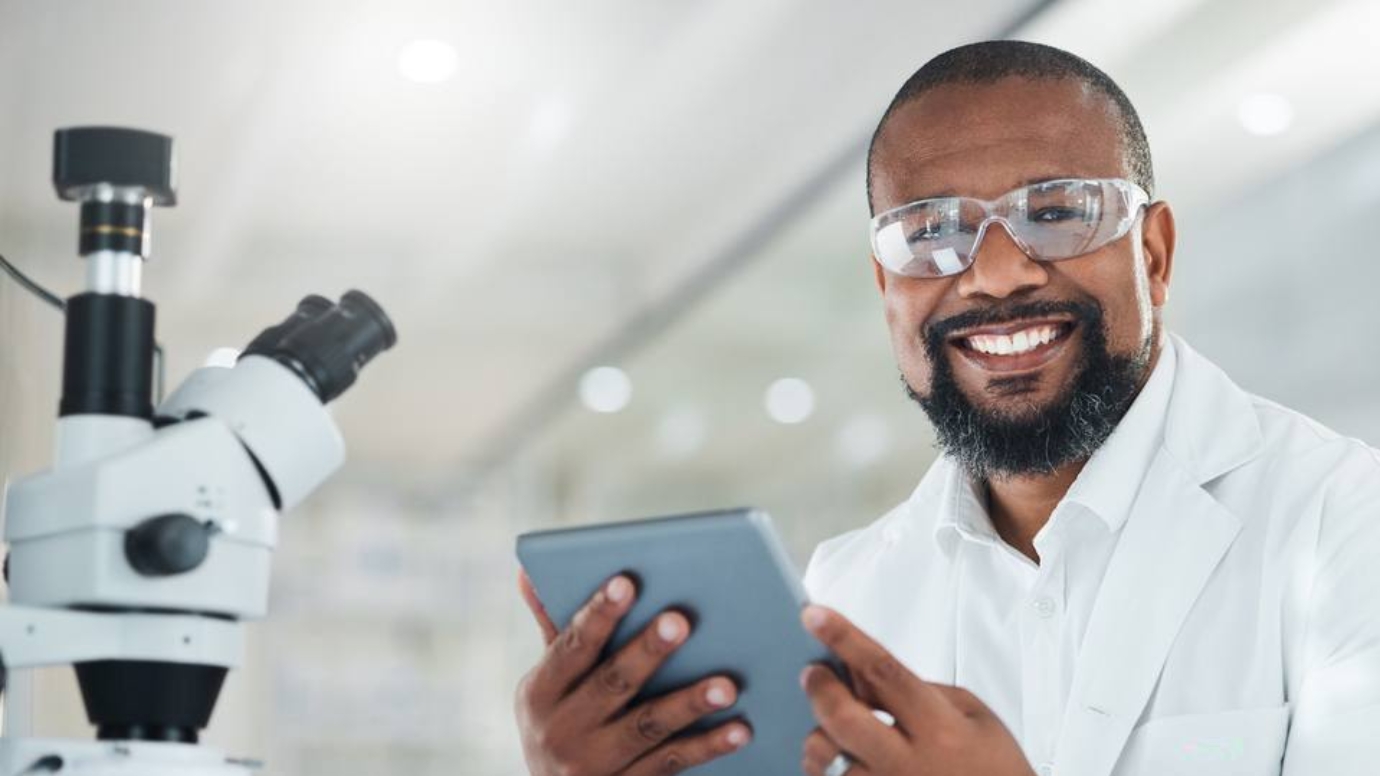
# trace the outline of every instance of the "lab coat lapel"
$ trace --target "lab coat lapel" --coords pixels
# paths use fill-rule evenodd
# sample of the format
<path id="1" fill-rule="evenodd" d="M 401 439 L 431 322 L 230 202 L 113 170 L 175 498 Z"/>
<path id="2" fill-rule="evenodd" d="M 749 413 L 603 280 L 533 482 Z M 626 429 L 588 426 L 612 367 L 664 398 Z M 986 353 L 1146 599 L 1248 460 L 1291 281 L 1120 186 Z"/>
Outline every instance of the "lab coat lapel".
<path id="1" fill-rule="evenodd" d="M 1161 449 L 1151 466 L 1100 589 L 1083 642 L 1058 747 L 1058 773 L 1070 776 L 1108 776 L 1153 690 L 1174 638 L 1201 590 L 1239 531 L 1240 522 L 1207 494 Z"/>
<path id="2" fill-rule="evenodd" d="M 1179 364 L 1165 426 L 1165 437 L 1142 483 L 1101 586 L 1080 651 L 1057 751 L 1057 773 L 1067 776 L 1109 776 L 1154 689 L 1170 649 L 1189 611 L 1241 528 L 1240 519 L 1215 500 L 1201 485 L 1255 457 L 1261 445 L 1261 434 L 1249 398 L 1215 366 L 1175 338 Z"/>

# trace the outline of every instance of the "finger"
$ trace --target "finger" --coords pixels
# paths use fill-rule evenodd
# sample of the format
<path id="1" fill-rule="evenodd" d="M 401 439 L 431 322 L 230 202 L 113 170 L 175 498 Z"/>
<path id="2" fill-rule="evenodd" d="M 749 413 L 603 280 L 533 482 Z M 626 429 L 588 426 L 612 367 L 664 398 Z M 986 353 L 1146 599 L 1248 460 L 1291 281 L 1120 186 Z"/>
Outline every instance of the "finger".
<path id="1" fill-rule="evenodd" d="M 608 719 L 621 710 L 642 687 L 655 671 L 689 635 L 690 626 L 686 617 L 679 612 L 667 611 L 659 615 L 613 656 L 596 667 L 571 694 L 566 702 L 578 706 L 580 715 L 602 720 Z"/>
<path id="2" fill-rule="evenodd" d="M 858 695 L 876 703 L 894 716 L 903 729 L 914 730 L 923 723 L 925 717 L 949 712 L 951 708 L 945 698 L 928 683 L 921 680 L 884 648 L 842 616 L 826 607 L 811 604 L 802 612 L 802 621 L 807 629 L 846 664 Z"/>
<path id="3" fill-rule="evenodd" d="M 840 754 L 849 758 L 850 764 L 845 776 L 869 776 L 874 773 L 867 764 L 853 759 L 850 755 L 841 751 L 823 731 L 817 728 L 806 740 L 805 749 L 801 765 L 802 771 L 808 776 L 824 776 Z"/>
<path id="4" fill-rule="evenodd" d="M 594 666 L 613 631 L 632 603 L 635 592 L 632 582 L 625 576 L 619 575 L 608 581 L 573 617 L 570 624 L 549 644 L 546 653 L 533 672 L 530 690 L 532 696 L 540 701 L 552 702 L 568 694 L 580 678 Z"/>
<path id="5" fill-rule="evenodd" d="M 966 716 L 972 718 L 984 718 L 994 716 L 987 705 L 971 692 L 963 687 L 932 683 L 932 687 L 942 695 L 956 708 Z"/>
<path id="6" fill-rule="evenodd" d="M 802 769 L 810 776 L 821 776 L 838 755 L 842 753 L 842 749 L 820 728 L 816 728 L 804 741 L 802 756 Z"/>
<path id="7" fill-rule="evenodd" d="M 850 760 L 850 764 L 848 768 L 845 772 L 845 776 L 872 776 L 875 772 L 866 765 L 862 763 Z M 802 762 L 802 769 L 806 776 L 825 776 L 828 771 L 828 767 L 832 764 L 832 760 L 823 767 L 816 769 L 812 766 Z"/>
<path id="8" fill-rule="evenodd" d="M 811 665 L 802 674 L 802 683 L 810 700 L 814 715 L 824 733 L 843 750 L 861 762 L 882 767 L 895 760 L 893 754 L 905 746 L 899 732 L 878 720 L 868 706 L 859 701 L 831 670 L 822 666 Z"/>
<path id="9" fill-rule="evenodd" d="M 559 629 L 549 616 L 540 600 L 530 579 L 521 567 L 518 574 L 518 583 L 520 592 L 526 604 L 536 620 L 541 630 L 544 643 L 548 646 L 557 637 Z"/>
<path id="10" fill-rule="evenodd" d="M 732 753 L 749 744 L 751 740 L 751 729 L 742 721 L 733 721 L 707 732 L 690 737 L 676 739 L 663 744 L 636 761 L 624 772 L 622 776 L 668 776 Z"/>
<path id="11" fill-rule="evenodd" d="M 630 710 L 602 732 L 596 744 L 611 754 L 615 767 L 620 768 L 640 758 L 674 734 L 707 715 L 731 706 L 737 699 L 737 691 L 732 681 L 725 677 L 714 677 L 641 704 Z"/>

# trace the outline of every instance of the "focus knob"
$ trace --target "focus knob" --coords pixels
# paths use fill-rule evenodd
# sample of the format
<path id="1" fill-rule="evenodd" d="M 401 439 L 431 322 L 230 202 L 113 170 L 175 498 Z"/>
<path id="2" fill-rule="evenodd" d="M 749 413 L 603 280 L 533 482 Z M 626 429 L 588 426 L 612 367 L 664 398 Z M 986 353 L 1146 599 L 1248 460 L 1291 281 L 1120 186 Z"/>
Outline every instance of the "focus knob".
<path id="1" fill-rule="evenodd" d="M 188 572 L 198 567 L 205 559 L 209 550 L 210 533 L 205 525 L 190 515 L 174 513 L 148 518 L 127 531 L 125 541 L 125 554 L 132 568 L 143 576 L 166 576 Z"/>

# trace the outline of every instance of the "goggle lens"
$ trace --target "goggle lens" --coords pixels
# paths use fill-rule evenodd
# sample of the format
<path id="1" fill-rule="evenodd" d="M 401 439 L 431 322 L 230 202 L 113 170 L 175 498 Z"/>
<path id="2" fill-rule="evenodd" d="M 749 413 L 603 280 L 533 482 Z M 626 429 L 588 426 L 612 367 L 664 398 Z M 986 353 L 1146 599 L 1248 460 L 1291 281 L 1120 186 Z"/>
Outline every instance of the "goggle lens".
<path id="1" fill-rule="evenodd" d="M 892 272 L 913 277 L 938 277 L 960 273 L 969 267 L 986 230 L 995 223 L 1005 227 L 1020 247 L 1035 260 L 1052 261 L 1076 257 L 1096 250 L 1128 233 L 1142 206 L 1148 203 L 1148 195 L 1138 185 L 1122 179 L 1066 179 L 1038 183 L 1015 190 L 994 201 L 955 197 L 921 200 L 881 213 L 872 220 L 873 253 L 881 265 Z"/>

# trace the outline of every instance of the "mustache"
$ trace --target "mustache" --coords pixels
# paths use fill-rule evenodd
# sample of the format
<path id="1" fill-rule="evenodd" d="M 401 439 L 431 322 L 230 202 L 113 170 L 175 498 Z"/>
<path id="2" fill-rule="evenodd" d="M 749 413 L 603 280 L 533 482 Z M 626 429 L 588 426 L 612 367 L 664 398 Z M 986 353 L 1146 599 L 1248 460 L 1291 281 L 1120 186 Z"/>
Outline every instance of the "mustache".
<path id="1" fill-rule="evenodd" d="M 1012 303 L 1000 303 L 963 312 L 925 325 L 921 330 L 922 337 L 932 354 L 940 352 L 943 344 L 953 332 L 972 327 L 999 324 L 1025 319 L 1056 315 L 1068 315 L 1085 324 L 1100 324 L 1102 317 L 1102 307 L 1095 302 L 1074 300 L 1063 301 L 1043 300 Z"/>

